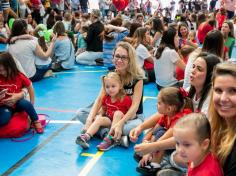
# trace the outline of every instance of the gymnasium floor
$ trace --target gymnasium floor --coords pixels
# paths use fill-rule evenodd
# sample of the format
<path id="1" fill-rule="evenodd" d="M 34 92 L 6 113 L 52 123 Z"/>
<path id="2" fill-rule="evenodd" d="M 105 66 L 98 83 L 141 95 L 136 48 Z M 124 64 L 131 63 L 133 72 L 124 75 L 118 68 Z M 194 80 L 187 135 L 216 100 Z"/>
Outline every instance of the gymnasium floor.
<path id="1" fill-rule="evenodd" d="M 99 66 L 80 66 L 76 65 L 73 70 L 63 72 L 55 74 L 56 77 L 48 78 L 34 84 L 36 95 L 36 102 L 35 106 L 38 113 L 43 113 L 50 116 L 50 121 L 45 129 L 45 133 L 41 135 L 36 134 L 33 138 L 25 142 L 14 142 L 10 139 L 0 139 L 0 175 L 5 176 L 9 175 L 14 176 L 94 176 L 106 176 L 110 175 L 117 176 L 134 176 L 139 175 L 135 170 L 137 164 L 132 157 L 133 155 L 133 144 L 127 149 L 120 147 L 116 147 L 106 152 L 98 152 L 96 146 L 102 140 L 96 139 L 92 140 L 90 149 L 85 151 L 75 144 L 75 139 L 82 127 L 82 124 L 74 118 L 78 108 L 86 107 L 91 104 L 96 97 L 101 87 L 101 76 L 107 73 L 107 68 Z M 144 110 L 145 118 L 156 112 L 156 101 L 157 91 L 154 84 L 149 84 L 144 86 Z M 0 44 L 0 51 L 5 50 L 4 46 Z M 234 47 L 233 58 L 236 58 L 236 52 Z"/>

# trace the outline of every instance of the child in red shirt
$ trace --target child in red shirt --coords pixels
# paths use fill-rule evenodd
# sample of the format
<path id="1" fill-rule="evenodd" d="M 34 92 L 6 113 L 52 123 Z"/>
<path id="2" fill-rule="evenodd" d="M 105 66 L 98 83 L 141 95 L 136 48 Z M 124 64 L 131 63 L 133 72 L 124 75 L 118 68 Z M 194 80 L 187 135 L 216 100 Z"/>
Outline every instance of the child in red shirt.
<path id="1" fill-rule="evenodd" d="M 224 176 L 219 162 L 215 156 L 210 152 L 211 136 L 211 129 L 210 124 L 207 118 L 204 114 L 196 113 L 191 114 L 187 115 L 179 120 L 176 124 L 173 129 L 173 134 L 176 141 L 176 146 L 177 154 L 181 157 L 189 161 L 188 167 L 187 176 Z"/>
<path id="2" fill-rule="evenodd" d="M 92 137 L 98 131 L 100 127 L 111 127 L 115 125 L 116 123 L 120 121 L 129 109 L 132 103 L 131 97 L 125 94 L 121 80 L 119 75 L 115 72 L 111 72 L 106 76 L 104 76 L 102 80 L 103 82 L 103 88 L 105 89 L 106 93 L 103 98 L 102 103 L 102 108 L 98 115 L 88 127 L 85 127 L 85 133 L 78 136 L 76 140 L 76 143 L 80 145 L 81 147 L 85 149 L 89 148 L 89 141 Z M 104 138 L 102 143 L 97 146 L 98 150 L 104 151 L 108 150 L 113 147 L 118 143 L 112 139 L 114 138 L 110 135 L 108 135 L 108 136 Z"/>
<path id="3" fill-rule="evenodd" d="M 187 97 L 187 93 L 181 88 L 180 89 L 173 87 L 166 87 L 168 88 L 163 88 L 158 95 L 158 99 L 157 106 L 158 112 L 163 115 L 154 126 L 151 130 L 148 131 L 143 139 L 143 143 L 135 146 L 135 152 L 139 151 L 139 146 L 142 145 L 145 149 L 144 145 L 149 146 L 149 144 L 154 142 L 158 140 L 162 140 L 166 139 L 165 134 L 172 134 L 173 128 L 176 122 L 185 115 L 191 113 L 192 111 L 192 104 L 191 100 Z M 140 157 L 139 166 L 136 170 L 141 173 L 144 173 L 150 165 L 155 166 L 160 162 L 164 153 L 163 150 L 162 152 L 154 153 L 150 153 L 143 156 L 142 157 L 137 154 L 134 154 L 136 158 Z"/>
<path id="4" fill-rule="evenodd" d="M 1 92 L 4 96 L 4 97 L 0 99 L 0 126 L 3 126 L 7 124 L 10 120 L 15 112 L 25 111 L 28 114 L 37 133 L 42 133 L 45 131 L 44 130 L 41 124 L 38 120 L 38 116 L 33 106 L 34 100 L 34 92 L 32 84 L 30 80 L 23 74 L 18 70 L 15 62 L 13 58 L 10 53 L 6 52 L 0 54 L 0 86 Z M 23 87 L 24 89 L 25 87 L 28 91 L 30 96 L 30 101 L 27 100 L 23 98 L 19 100 L 16 101 L 15 94 L 18 93 L 22 92 Z"/>
<path id="5" fill-rule="evenodd" d="M 191 52 L 192 53 L 195 49 L 195 48 L 189 45 L 187 45 L 183 46 L 180 50 L 180 55 L 185 64 L 187 64 L 188 58 Z M 183 70 L 177 66 L 176 67 L 176 79 L 179 80 L 179 81 L 184 79 L 184 70 Z"/>

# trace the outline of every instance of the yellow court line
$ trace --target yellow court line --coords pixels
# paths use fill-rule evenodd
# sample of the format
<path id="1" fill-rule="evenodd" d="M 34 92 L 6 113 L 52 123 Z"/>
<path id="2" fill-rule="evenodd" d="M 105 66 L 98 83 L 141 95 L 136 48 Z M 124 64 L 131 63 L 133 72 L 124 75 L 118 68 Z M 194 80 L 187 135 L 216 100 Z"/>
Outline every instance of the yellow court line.
<path id="1" fill-rule="evenodd" d="M 97 154 L 86 153 L 82 153 L 81 156 L 82 156 L 95 157 L 96 155 Z"/>
<path id="2" fill-rule="evenodd" d="M 105 152 L 98 151 L 95 155 L 94 157 L 93 155 L 93 157 L 86 165 L 78 175 L 79 176 L 86 176 L 90 171 L 93 167 L 103 154 Z"/>

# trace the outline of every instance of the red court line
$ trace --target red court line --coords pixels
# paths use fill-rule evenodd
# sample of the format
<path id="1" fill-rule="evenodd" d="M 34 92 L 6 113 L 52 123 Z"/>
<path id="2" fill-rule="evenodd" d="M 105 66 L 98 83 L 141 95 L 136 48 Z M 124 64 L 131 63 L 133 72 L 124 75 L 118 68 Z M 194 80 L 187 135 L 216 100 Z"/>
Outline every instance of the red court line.
<path id="1" fill-rule="evenodd" d="M 59 112 L 68 113 L 68 112 L 72 113 L 76 113 L 76 110 L 64 109 L 49 108 L 40 107 L 36 107 L 37 110 L 41 110 L 50 111 Z"/>

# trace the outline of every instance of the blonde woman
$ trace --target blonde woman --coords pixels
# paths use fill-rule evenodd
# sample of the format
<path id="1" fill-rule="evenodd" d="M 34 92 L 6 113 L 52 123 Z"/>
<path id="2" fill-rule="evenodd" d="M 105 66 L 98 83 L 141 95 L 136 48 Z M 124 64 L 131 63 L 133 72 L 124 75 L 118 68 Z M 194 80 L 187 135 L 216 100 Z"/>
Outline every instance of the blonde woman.
<path id="1" fill-rule="evenodd" d="M 212 80 L 213 84 L 213 88 L 210 106 L 209 111 L 210 118 L 212 131 L 212 143 L 213 151 L 217 156 L 221 164 L 225 176 L 235 176 L 236 174 L 236 114 L 236 65 L 227 62 L 217 65 L 214 71 Z"/>
<path id="2" fill-rule="evenodd" d="M 109 134 L 112 135 L 115 141 L 119 141 L 122 135 L 129 135 L 130 130 L 134 128 L 143 122 L 143 106 L 142 102 L 143 94 L 142 96 L 143 88 L 143 83 L 144 73 L 141 68 L 137 65 L 136 60 L 136 56 L 134 48 L 130 44 L 126 42 L 119 42 L 116 47 L 114 51 L 113 61 L 116 69 L 115 70 L 120 76 L 123 84 L 124 89 L 127 95 L 131 96 L 132 100 L 131 106 L 127 112 L 121 120 L 120 120 L 110 129 Z M 81 122 L 85 124 L 84 129 L 85 132 L 93 122 L 96 116 L 100 110 L 102 106 L 102 100 L 105 95 L 104 87 L 102 88 L 87 117 L 84 112 L 84 109 L 80 109 L 78 112 L 77 117 Z M 106 130 L 98 134 L 102 137 L 108 134 Z"/>

